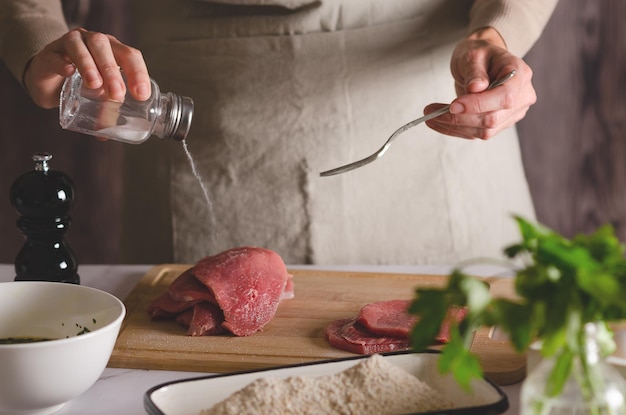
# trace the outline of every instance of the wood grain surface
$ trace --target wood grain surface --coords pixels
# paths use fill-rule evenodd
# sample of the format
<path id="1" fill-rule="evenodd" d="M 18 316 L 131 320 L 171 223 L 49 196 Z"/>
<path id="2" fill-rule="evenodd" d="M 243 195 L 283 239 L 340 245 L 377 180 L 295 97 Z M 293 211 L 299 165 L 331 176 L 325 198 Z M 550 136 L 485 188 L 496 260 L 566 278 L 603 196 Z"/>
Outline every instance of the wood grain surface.
<path id="1" fill-rule="evenodd" d="M 590 233 L 606 222 L 612 224 L 620 240 L 626 240 L 626 100 L 624 96 L 626 76 L 626 26 L 622 23 L 626 12 L 626 2 L 618 0 L 571 0 L 560 1 L 540 40 L 525 58 L 534 71 L 533 81 L 539 99 L 518 126 L 521 147 L 528 180 L 540 221 L 569 237 L 579 233 Z"/>
<path id="2" fill-rule="evenodd" d="M 226 372 L 270 367 L 346 357 L 355 355 L 331 347 L 324 338 L 324 328 L 335 319 L 355 317 L 362 306 L 371 302 L 395 299 L 412 299 L 416 287 L 435 287 L 444 285 L 448 277 L 438 275 L 418 275 L 291 270 L 295 285 L 295 298 L 282 301 L 274 318 L 263 330 L 247 337 L 236 337 L 231 335 L 188 337 L 184 328 L 172 320 L 151 321 L 146 310 L 149 303 L 165 291 L 176 277 L 190 266 L 182 265 L 160 265 L 151 269 L 140 281 L 126 299 L 127 315 L 109 363 L 109 367 L 206 372 Z M 490 337 L 489 330 L 484 329 L 476 334 L 472 349 L 479 357 L 488 378 L 501 385 L 519 382 L 525 376 L 525 356 L 515 353 L 506 340 L 497 340 Z M 512 296 L 510 279 L 490 279 L 493 295 Z"/>

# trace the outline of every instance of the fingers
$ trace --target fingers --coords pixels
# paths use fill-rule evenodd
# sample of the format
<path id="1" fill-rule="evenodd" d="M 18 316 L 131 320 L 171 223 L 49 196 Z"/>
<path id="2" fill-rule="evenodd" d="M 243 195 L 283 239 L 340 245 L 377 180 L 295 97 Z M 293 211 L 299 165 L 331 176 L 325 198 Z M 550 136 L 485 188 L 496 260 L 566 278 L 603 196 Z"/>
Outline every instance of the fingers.
<path id="1" fill-rule="evenodd" d="M 523 60 L 509 53 L 505 48 L 483 40 L 469 40 L 460 43 L 455 50 L 451 62 L 451 70 L 455 79 L 456 99 L 452 101 L 449 113 L 427 122 L 429 127 L 443 134 L 466 138 L 478 138 L 486 140 L 491 138 L 501 131 L 512 126 L 524 117 L 537 98 L 532 82 L 532 70 Z M 515 76 L 497 87 L 489 88 L 490 84 L 497 79 L 501 79 L 514 70 L 516 71 Z M 431 111 L 430 105 L 424 112 Z"/>
<path id="2" fill-rule="evenodd" d="M 440 133 L 447 135 L 469 139 L 477 139 L 487 140 L 494 137 L 503 130 L 510 127 L 522 119 L 526 114 L 529 108 L 528 106 L 507 110 L 500 110 L 477 114 L 452 114 L 448 113 L 427 122 L 427 126 Z M 425 113 L 429 113 L 442 106 L 442 104 L 431 104 L 425 108 Z"/>
<path id="3" fill-rule="evenodd" d="M 24 72 L 23 83 L 34 103 L 44 108 L 53 108 L 59 105 L 59 95 L 64 79 L 72 75 L 76 69 L 72 63 L 62 55 L 54 51 L 54 44 L 50 44 L 30 60 Z"/>
<path id="4" fill-rule="evenodd" d="M 120 101 L 124 99 L 126 90 L 120 69 L 125 73 L 129 90 L 135 99 L 142 100 L 149 99 L 151 92 L 151 84 L 147 68 L 142 55 L 138 50 L 122 43 L 113 36 L 81 29 L 74 29 L 49 44 L 32 58 L 24 72 L 23 83 L 36 104 L 45 108 L 51 108 L 58 105 L 59 94 L 64 80 L 78 70 L 82 77 L 86 86 L 91 89 L 102 89 L 109 99 Z"/>
<path id="5" fill-rule="evenodd" d="M 450 113 L 436 119 L 428 124 L 432 128 L 450 135 L 472 138 L 476 137 L 486 139 L 511 126 L 524 117 L 530 106 L 536 102 L 536 95 L 532 82 L 532 70 L 523 60 L 508 51 L 503 39 L 495 29 L 487 28 L 474 32 L 456 46 L 451 59 L 451 71 L 454 78 L 457 97 L 451 104 Z M 502 85 L 489 89 L 491 82 L 504 77 L 513 70 L 517 71 L 515 76 Z"/>
<path id="6" fill-rule="evenodd" d="M 515 69 L 516 75 L 504 84 L 489 90 L 482 90 L 482 92 L 468 93 L 460 96 L 452 102 L 451 109 L 451 113 L 456 114 L 478 114 L 501 110 L 505 110 L 531 106 L 536 102 L 537 96 L 531 81 L 532 75 L 532 71 L 525 64 L 516 68 L 506 67 L 502 70 L 497 72 L 496 76 L 491 81 L 501 78 Z"/>
<path id="7" fill-rule="evenodd" d="M 95 32 L 91 32 L 81 28 L 70 31 L 62 39 L 62 50 L 68 60 L 74 64 L 81 74 L 87 87 L 92 89 L 103 88 L 110 99 L 122 102 L 126 93 L 126 87 L 119 69 L 124 70 L 131 93 L 136 99 L 145 100 L 150 96 L 150 81 L 146 65 L 140 52 L 136 49 L 122 43 L 113 36 Z"/>
<path id="8" fill-rule="evenodd" d="M 460 42 L 453 52 L 451 63 L 451 70 L 457 83 L 456 87 L 458 96 L 485 91 L 489 87 L 492 75 L 498 79 L 506 74 L 501 72 L 508 73 L 515 68 L 515 62 L 517 58 L 507 51 L 505 42 L 496 29 L 488 27 L 477 30 L 470 34 L 465 40 Z M 506 68 L 503 66 L 511 66 Z"/>
<path id="9" fill-rule="evenodd" d="M 115 67 L 118 79 L 118 83 L 122 81 L 121 76 L 107 40 L 106 42 L 102 40 L 100 34 L 96 35 L 89 32 L 83 29 L 75 29 L 67 33 L 62 39 L 60 51 L 66 55 L 67 59 L 73 63 L 81 74 L 84 83 L 87 88 L 96 89 L 104 86 L 104 79 L 100 72 L 96 61 L 109 71 L 108 83 L 112 82 L 111 68 Z M 109 96 L 113 99 L 123 99 L 123 96 L 118 89 L 115 94 Z"/>
<path id="10" fill-rule="evenodd" d="M 120 67 L 124 70 L 127 80 L 128 87 L 132 95 L 139 100 L 144 100 L 149 98 L 151 94 L 151 84 L 147 67 L 142 54 L 138 49 L 132 48 L 124 44 L 113 38 L 111 42 L 114 55 L 119 63 Z"/>
<path id="11" fill-rule="evenodd" d="M 81 51 L 81 61 L 75 61 L 76 66 L 86 80 L 89 87 L 96 88 L 102 86 L 110 99 L 118 101 L 122 101 L 126 93 L 126 88 L 120 72 L 120 67 L 114 55 L 109 37 L 105 34 L 93 32 L 89 32 L 83 29 L 79 29 L 83 42 L 77 42 Z"/>
<path id="12" fill-rule="evenodd" d="M 463 85 L 457 85 L 457 89 L 458 95 L 462 95 L 470 93 L 476 93 L 484 91 L 488 88 L 490 83 L 489 78 L 489 74 L 484 71 L 483 66 L 471 65 L 468 70 L 462 77 L 463 81 Z"/>
<path id="13" fill-rule="evenodd" d="M 90 88 L 96 88 L 103 87 L 110 99 L 115 100 L 123 100 L 126 93 L 126 88 L 119 69 L 124 70 L 131 93 L 136 99 L 144 100 L 150 97 L 150 80 L 147 68 L 140 51 L 122 43 L 113 36 L 81 29 L 68 33 L 68 51 L 71 58 Z"/>

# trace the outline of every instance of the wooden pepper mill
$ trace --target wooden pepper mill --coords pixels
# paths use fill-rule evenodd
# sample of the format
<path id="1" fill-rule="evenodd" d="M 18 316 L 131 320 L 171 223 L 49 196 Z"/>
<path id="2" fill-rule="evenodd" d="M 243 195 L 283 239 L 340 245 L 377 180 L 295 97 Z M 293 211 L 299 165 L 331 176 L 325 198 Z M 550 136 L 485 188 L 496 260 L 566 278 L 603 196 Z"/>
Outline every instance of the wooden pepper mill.
<path id="1" fill-rule="evenodd" d="M 78 266 L 73 253 L 64 240 L 64 235 L 72 222 L 67 214 L 74 201 L 74 185 L 71 179 L 62 172 L 51 170 L 48 164 L 53 155 L 46 153 L 35 153 L 32 158 L 35 162 L 35 169 L 18 177 L 11 187 L 10 192 L 11 202 L 20 215 L 17 225 L 27 240 L 15 259 L 16 281 L 45 281 L 62 282 L 79 284 Z"/>

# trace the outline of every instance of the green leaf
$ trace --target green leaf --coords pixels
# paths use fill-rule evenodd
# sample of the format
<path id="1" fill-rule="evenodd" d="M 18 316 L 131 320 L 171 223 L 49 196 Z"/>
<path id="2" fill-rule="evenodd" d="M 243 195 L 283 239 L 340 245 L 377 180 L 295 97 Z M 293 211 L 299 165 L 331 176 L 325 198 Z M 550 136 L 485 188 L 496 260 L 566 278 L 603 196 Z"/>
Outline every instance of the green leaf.
<path id="1" fill-rule="evenodd" d="M 491 298 L 489 292 L 489 287 L 486 283 L 475 278 L 468 277 L 456 272 L 457 282 L 460 290 L 465 298 L 464 299 L 464 305 L 468 307 L 468 313 L 472 316 L 481 314 L 489 305 Z"/>
<path id="2" fill-rule="evenodd" d="M 570 374 L 573 363 L 573 355 L 569 349 L 564 349 L 556 358 L 555 366 L 548 378 L 547 386 L 547 390 L 546 392 L 548 396 L 557 396 L 562 390 Z"/>
<path id="3" fill-rule="evenodd" d="M 468 392 L 471 388 L 471 383 L 472 379 L 482 377 L 483 373 L 478 358 L 465 347 L 463 339 L 458 330 L 452 328 L 450 342 L 442 349 L 442 353 L 438 363 L 439 370 L 443 373 L 452 373 L 456 381 Z"/>
<path id="4" fill-rule="evenodd" d="M 583 269 L 578 272 L 577 276 L 577 280 L 579 287 L 596 300 L 604 304 L 610 304 L 614 302 L 622 303 L 624 298 L 620 283 L 615 277 L 615 276 L 601 271 L 591 272 Z"/>
<path id="5" fill-rule="evenodd" d="M 460 326 L 452 325 L 450 343 L 444 346 L 439 362 L 441 370 L 452 372 L 456 380 L 466 387 L 480 371 L 478 360 L 469 352 L 471 332 L 481 326 L 497 326 L 506 332 L 517 350 L 524 351 L 535 340 L 541 340 L 542 355 L 554 357 L 556 364 L 548 379 L 549 393 L 554 395 L 560 392 L 571 371 L 573 359 L 584 359 L 584 332 L 586 323 L 592 322 L 602 328 L 597 337 L 603 351 L 610 351 L 614 344 L 611 332 L 603 322 L 626 320 L 626 267 L 625 250 L 610 225 L 603 226 L 590 235 L 578 235 L 569 240 L 546 227 L 515 216 L 522 240 L 505 248 L 505 254 L 516 261 L 515 290 L 519 297 L 516 301 L 490 298 L 489 289 L 481 281 L 467 276 L 458 268 L 452 272 L 447 286 L 440 290 L 418 290 L 411 311 L 424 317 L 412 332 L 412 344 L 421 348 L 431 344 L 451 305 L 467 306 L 470 312 Z M 583 384 L 591 384 L 593 379 L 582 379 Z"/>
<path id="6" fill-rule="evenodd" d="M 536 258 L 537 262 L 550 266 L 559 268 L 564 275 L 573 275 L 574 271 L 582 269 L 593 270 L 599 269 L 598 264 L 589 253 L 588 251 L 580 247 L 565 243 L 559 238 L 552 238 L 541 241 L 538 247 Z"/>
<path id="7" fill-rule="evenodd" d="M 540 336 L 542 341 L 542 346 L 541 351 L 544 356 L 549 357 L 556 355 L 559 352 L 565 347 L 567 346 L 567 330 L 564 328 L 560 328 L 560 329 L 546 333 Z"/>
<path id="8" fill-rule="evenodd" d="M 522 351 L 526 350 L 534 339 L 535 332 L 533 324 L 534 320 L 533 314 L 527 305 L 513 302 L 503 299 L 495 299 L 493 305 L 494 313 L 497 313 L 497 318 L 493 319 L 493 325 L 497 325 L 507 333 L 511 342 L 517 351 Z"/>
<path id="9" fill-rule="evenodd" d="M 549 267 L 530 266 L 525 269 L 518 271 L 515 281 L 515 288 L 517 293 L 523 298 L 540 299 L 550 296 L 556 284 L 560 279 L 561 275 L 557 268 Z"/>
<path id="10" fill-rule="evenodd" d="M 411 334 L 411 346 L 414 350 L 421 351 L 433 344 L 435 339 L 439 332 L 447 312 L 448 308 L 445 298 L 445 293 L 443 290 L 429 289 L 418 289 L 416 292 L 416 297 L 409 306 L 409 313 L 417 315 L 419 319 L 412 329 Z"/>
<path id="11" fill-rule="evenodd" d="M 520 230 L 523 241 L 527 243 L 552 234 L 554 233 L 546 227 L 538 224 L 534 224 L 520 216 L 514 216 Z"/>
<path id="12" fill-rule="evenodd" d="M 612 226 L 608 225 L 604 225 L 591 235 L 579 235 L 573 238 L 573 242 L 583 246 L 589 251 L 593 258 L 600 262 L 606 263 L 612 261 L 621 262 L 624 254 L 624 248 L 621 243 L 615 235 Z"/>
<path id="13" fill-rule="evenodd" d="M 465 275 L 459 270 L 454 270 L 449 279 L 447 287 L 443 289 L 416 289 L 415 298 L 408 308 L 409 313 L 417 315 L 419 319 L 417 323 L 413 328 L 411 334 L 411 347 L 416 350 L 422 350 L 433 344 L 446 317 L 449 309 L 454 306 L 468 307 L 469 313 L 463 324 L 463 334 L 467 335 L 481 320 L 482 312 L 490 305 L 489 286 L 482 281 Z"/>

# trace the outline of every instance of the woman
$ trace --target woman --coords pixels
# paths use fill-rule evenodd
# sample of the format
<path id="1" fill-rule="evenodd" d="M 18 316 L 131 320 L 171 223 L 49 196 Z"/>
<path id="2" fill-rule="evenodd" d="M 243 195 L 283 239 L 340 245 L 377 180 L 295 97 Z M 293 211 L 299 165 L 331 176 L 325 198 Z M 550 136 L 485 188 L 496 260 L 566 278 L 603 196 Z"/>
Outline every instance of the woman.
<path id="1" fill-rule="evenodd" d="M 514 126 L 536 100 L 530 69 L 521 58 L 537 39 L 557 1 L 473 0 L 397 0 L 382 2 L 375 0 L 132 0 L 140 53 L 111 37 L 81 29 L 70 31 L 63 25 L 59 6 L 32 0 L 26 12 L 24 2 L 10 0 L 2 16 L 13 23 L 5 27 L 2 38 L 23 39 L 22 46 L 3 44 L 2 57 L 36 102 L 43 107 L 56 107 L 60 82 L 76 68 L 96 87 L 103 83 L 113 99 L 124 96 L 118 66 L 128 74 L 130 92 L 140 99 L 147 97 L 147 68 L 163 90 L 193 97 L 196 107 L 188 143 L 212 201 L 207 205 L 181 147 L 155 139 L 136 147 L 128 146 L 124 242 L 129 262 L 193 262 L 203 256 L 237 245 L 255 245 L 274 249 L 289 263 L 347 264 L 384 263 L 450 263 L 477 256 L 495 256 L 518 236 L 511 214 L 535 218 L 524 174 Z M 319 178 L 319 172 L 359 159 L 376 151 L 397 127 L 452 100 L 451 112 L 403 134 L 385 156 L 371 165 L 335 177 Z M 485 93 L 489 82 L 514 69 L 517 75 L 503 86 Z"/>

